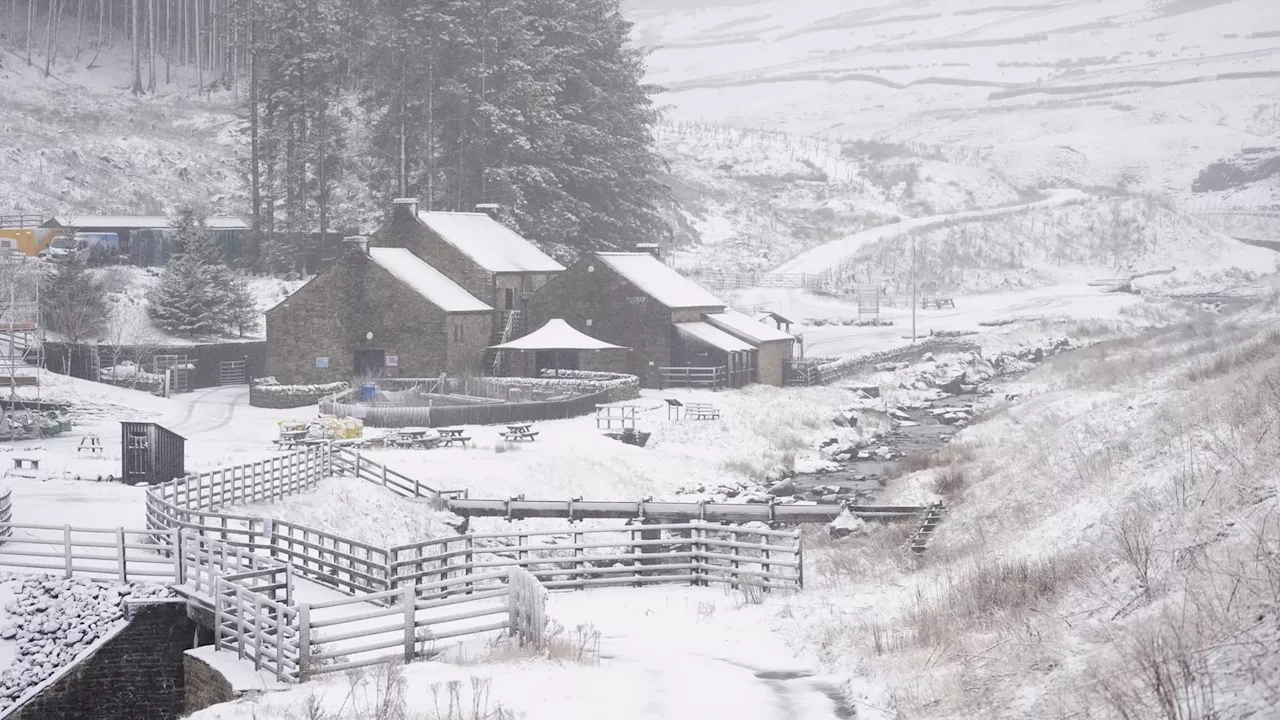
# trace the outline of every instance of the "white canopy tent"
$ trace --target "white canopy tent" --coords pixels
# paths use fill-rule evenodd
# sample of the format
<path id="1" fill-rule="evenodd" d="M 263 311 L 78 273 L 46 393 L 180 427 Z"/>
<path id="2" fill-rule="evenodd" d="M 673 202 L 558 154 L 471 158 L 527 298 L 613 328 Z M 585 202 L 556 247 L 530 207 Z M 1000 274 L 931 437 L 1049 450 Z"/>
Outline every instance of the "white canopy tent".
<path id="1" fill-rule="evenodd" d="M 629 348 L 601 341 L 575 329 L 562 319 L 555 318 L 549 320 L 539 329 L 525 336 L 490 348 L 501 351 L 540 352 L 554 352 L 554 369 L 558 372 L 560 368 L 560 352 L 568 351 L 629 350 Z"/>

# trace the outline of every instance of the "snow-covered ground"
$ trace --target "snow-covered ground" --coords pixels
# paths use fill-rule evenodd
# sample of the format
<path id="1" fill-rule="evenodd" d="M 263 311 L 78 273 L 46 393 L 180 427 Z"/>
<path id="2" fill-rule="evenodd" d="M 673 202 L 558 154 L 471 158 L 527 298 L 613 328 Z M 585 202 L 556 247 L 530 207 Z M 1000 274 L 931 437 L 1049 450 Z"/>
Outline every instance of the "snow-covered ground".
<path id="1" fill-rule="evenodd" d="M 810 658 L 800 657 L 782 642 L 777 627 L 794 624 L 788 595 L 766 596 L 762 604 L 745 604 L 740 596 L 713 588 L 642 588 L 552 594 L 548 604 L 548 617 L 564 628 L 564 641 L 573 648 L 547 660 L 515 651 L 477 649 L 445 662 L 416 663 L 403 667 L 402 683 L 390 683 L 410 710 L 431 717 L 491 717 L 500 708 L 529 720 L 604 717 L 632 720 L 677 720 L 802 718 L 820 720 L 850 717 L 840 680 L 819 674 Z M 239 720 L 296 715 L 315 697 L 319 708 L 343 720 L 359 717 L 359 709 L 379 705 L 378 674 L 367 674 L 363 680 L 340 675 L 285 692 L 213 707 L 191 716 L 191 720 Z M 480 714 L 447 715 L 453 682 L 464 713 L 470 713 L 474 696 L 482 710 Z"/>
<path id="2" fill-rule="evenodd" d="M 1119 186 L 1164 193 L 1189 194 L 1192 180 L 1205 165 L 1247 146 L 1273 142 L 1280 130 L 1271 100 L 1280 79 L 1275 31 L 1280 30 L 1280 7 L 1269 0 L 1056 2 L 1025 4 L 962 0 L 932 0 L 853 7 L 838 0 L 771 0 L 715 1 L 627 0 L 638 43 L 651 47 L 649 79 L 668 88 L 660 98 L 676 120 L 711 121 L 733 126 L 915 143 L 938 148 L 956 159 L 979 158 L 1021 186 Z M 1250 204 L 1274 200 L 1280 187 L 1274 180 L 1252 193 Z"/>

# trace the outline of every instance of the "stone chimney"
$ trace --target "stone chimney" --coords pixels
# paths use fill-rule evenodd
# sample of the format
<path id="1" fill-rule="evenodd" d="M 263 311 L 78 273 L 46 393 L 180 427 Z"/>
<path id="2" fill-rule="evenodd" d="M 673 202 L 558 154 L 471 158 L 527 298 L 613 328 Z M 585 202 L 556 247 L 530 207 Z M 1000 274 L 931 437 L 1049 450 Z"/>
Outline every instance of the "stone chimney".
<path id="1" fill-rule="evenodd" d="M 635 251 L 646 253 L 661 261 L 660 247 L 658 243 L 637 243 L 635 246 Z"/>
<path id="2" fill-rule="evenodd" d="M 345 237 L 343 241 L 349 251 L 361 254 L 368 255 L 368 242 L 369 238 L 366 236 L 358 235 Z"/>
<path id="3" fill-rule="evenodd" d="M 419 202 L 417 198 L 397 198 L 392 200 L 393 208 L 393 214 L 392 218 L 394 222 L 416 219 L 417 211 Z"/>
<path id="4" fill-rule="evenodd" d="M 500 221 L 501 205 L 494 203 L 483 203 L 475 205 L 475 212 L 482 213 L 487 215 L 492 219 Z"/>

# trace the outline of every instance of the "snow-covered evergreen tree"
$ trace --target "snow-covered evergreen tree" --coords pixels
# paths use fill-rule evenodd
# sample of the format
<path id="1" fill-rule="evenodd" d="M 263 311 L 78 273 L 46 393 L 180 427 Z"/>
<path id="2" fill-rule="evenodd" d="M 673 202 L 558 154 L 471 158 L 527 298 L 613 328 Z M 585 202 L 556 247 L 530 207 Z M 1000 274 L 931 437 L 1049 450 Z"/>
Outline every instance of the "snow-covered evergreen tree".
<path id="1" fill-rule="evenodd" d="M 173 223 L 172 256 L 162 273 L 159 281 L 148 294 L 148 313 L 158 326 L 167 331 L 191 337 L 236 331 L 242 333 L 253 329 L 257 326 L 256 309 L 245 280 L 226 267 L 222 250 L 217 240 L 207 227 L 203 217 L 191 210 L 183 210 Z"/>

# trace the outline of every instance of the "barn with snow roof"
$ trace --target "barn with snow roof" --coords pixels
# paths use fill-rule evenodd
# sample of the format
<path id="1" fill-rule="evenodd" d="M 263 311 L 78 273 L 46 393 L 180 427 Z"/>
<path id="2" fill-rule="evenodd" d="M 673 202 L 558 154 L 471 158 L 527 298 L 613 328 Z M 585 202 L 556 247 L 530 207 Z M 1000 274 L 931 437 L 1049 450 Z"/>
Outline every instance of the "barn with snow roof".
<path id="1" fill-rule="evenodd" d="M 350 238 L 342 255 L 334 263 L 266 313 L 267 373 L 283 384 L 315 384 L 349 380 L 360 376 L 421 377 L 477 375 L 492 336 L 494 309 L 409 250 L 401 247 L 371 247 L 365 238 Z"/>
<path id="2" fill-rule="evenodd" d="M 600 340 L 632 348 L 626 359 L 626 368 L 608 368 L 637 375 L 645 387 L 695 386 L 714 387 L 737 387 L 755 382 L 782 385 L 786 362 L 792 357 L 795 337 L 728 308 L 724 302 L 646 252 L 600 252 L 587 255 L 541 289 L 528 303 L 528 321 L 536 327 L 554 318 L 562 318 L 574 328 Z"/>

